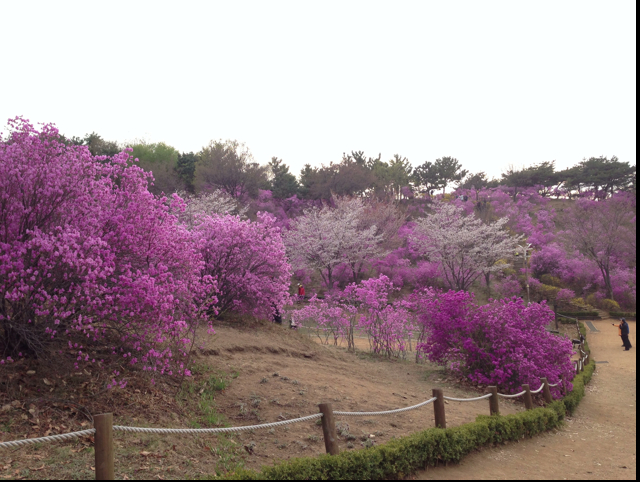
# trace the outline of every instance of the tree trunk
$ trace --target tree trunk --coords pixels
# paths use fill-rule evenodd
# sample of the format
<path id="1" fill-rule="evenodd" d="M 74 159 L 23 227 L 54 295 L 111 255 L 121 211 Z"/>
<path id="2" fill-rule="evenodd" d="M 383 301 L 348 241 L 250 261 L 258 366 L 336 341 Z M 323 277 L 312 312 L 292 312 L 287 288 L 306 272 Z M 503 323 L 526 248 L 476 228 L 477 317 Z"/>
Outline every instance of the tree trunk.
<path id="1" fill-rule="evenodd" d="M 491 273 L 489 272 L 487 273 L 485 273 L 485 280 L 487 285 L 488 295 L 489 299 L 491 296 L 491 292 L 490 281 Z"/>

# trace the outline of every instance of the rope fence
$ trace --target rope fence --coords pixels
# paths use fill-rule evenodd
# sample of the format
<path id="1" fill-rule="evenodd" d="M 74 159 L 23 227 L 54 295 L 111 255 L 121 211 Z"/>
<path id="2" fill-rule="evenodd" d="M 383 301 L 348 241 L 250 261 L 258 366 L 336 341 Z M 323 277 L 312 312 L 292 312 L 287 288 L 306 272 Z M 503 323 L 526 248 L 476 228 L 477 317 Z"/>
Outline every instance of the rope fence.
<path id="1" fill-rule="evenodd" d="M 341 416 L 378 416 L 391 415 L 401 413 L 419 408 L 432 403 L 436 400 L 436 396 L 432 398 L 419 404 L 412 406 L 399 409 L 390 410 L 386 411 L 372 412 L 354 412 L 334 411 L 333 414 Z"/>
<path id="2" fill-rule="evenodd" d="M 515 394 L 510 395 L 504 394 L 498 394 L 499 396 L 504 398 L 507 399 L 512 399 L 517 398 L 524 395 L 526 392 L 527 391 L 522 391 L 522 392 Z"/>
<path id="3" fill-rule="evenodd" d="M 95 433 L 97 429 L 88 429 L 82 431 L 36 438 L 24 439 L 21 440 L 4 442 L 0 443 L 0 448 L 20 448 L 18 447 L 34 444 L 51 442 L 64 441 L 79 437 L 91 435 Z"/>
<path id="4" fill-rule="evenodd" d="M 326 451 L 333 456 L 339 453 L 334 416 L 343 417 L 365 417 L 395 415 L 433 404 L 436 427 L 446 428 L 444 401 L 463 402 L 475 402 L 489 399 L 490 415 L 499 415 L 499 398 L 510 399 L 524 397 L 525 408 L 529 410 L 534 408 L 532 395 L 542 392 L 545 403 L 549 404 L 553 401 L 550 388 L 560 386 L 563 394 L 567 394 L 566 383 L 563 375 L 558 383 L 552 384 L 545 378 L 541 378 L 542 385 L 536 390 L 530 390 L 529 385 L 523 384 L 523 391 L 515 394 L 499 394 L 496 387 L 488 387 L 490 393 L 472 398 L 458 398 L 444 396 L 442 389 L 434 389 L 432 398 L 412 406 L 384 411 L 366 412 L 333 411 L 331 404 L 319 404 L 320 413 L 297 418 L 250 426 L 207 428 L 202 429 L 158 428 L 136 427 L 113 425 L 113 417 L 111 413 L 94 416 L 94 428 L 70 433 L 12 441 L 0 442 L 0 449 L 17 448 L 32 444 L 64 441 L 84 436 L 95 435 L 96 480 L 114 479 L 113 432 L 160 434 L 204 434 L 235 433 L 280 427 L 291 424 L 321 420 Z M 583 371 L 590 355 L 581 350 L 582 356 L 573 364 L 577 372 Z"/>
<path id="5" fill-rule="evenodd" d="M 302 422 L 315 420 L 321 418 L 323 414 L 319 413 L 300 418 L 249 426 L 196 429 L 182 429 L 160 428 L 149 428 L 122 426 L 113 425 L 113 430 L 134 433 L 170 434 L 205 434 L 228 433 L 237 433 L 245 431 L 274 428 L 291 424 Z"/>
<path id="6" fill-rule="evenodd" d="M 493 396 L 494 395 L 490 393 L 479 397 L 463 399 L 459 398 L 447 397 L 443 397 L 445 400 L 459 402 L 472 402 L 487 399 Z"/>

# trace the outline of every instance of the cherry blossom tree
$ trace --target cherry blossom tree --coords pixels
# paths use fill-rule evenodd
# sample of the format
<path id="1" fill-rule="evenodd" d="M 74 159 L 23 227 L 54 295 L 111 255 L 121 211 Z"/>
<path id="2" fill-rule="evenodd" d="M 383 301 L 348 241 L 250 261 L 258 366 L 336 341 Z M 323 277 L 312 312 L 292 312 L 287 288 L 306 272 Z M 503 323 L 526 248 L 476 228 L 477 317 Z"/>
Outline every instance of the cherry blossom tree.
<path id="1" fill-rule="evenodd" d="M 384 252 L 381 245 L 385 237 L 385 233 L 378 233 L 377 225 L 369 225 L 364 219 L 366 211 L 363 201 L 358 198 L 334 198 L 336 207 L 313 208 L 305 211 L 304 215 L 292 221 L 290 230 L 285 237 L 288 255 L 295 269 L 307 268 L 317 270 L 329 288 L 333 288 L 335 268 L 345 262 L 351 269 L 354 280 L 358 280 L 365 261 L 379 256 Z"/>
<path id="2" fill-rule="evenodd" d="M 465 216 L 462 208 L 450 203 L 439 202 L 434 204 L 434 213 L 417 221 L 409 240 L 427 258 L 440 264 L 446 283 L 453 289 L 466 291 L 477 278 L 484 273 L 496 272 L 506 268 L 508 264 L 495 264 L 499 259 L 511 258 L 522 236 L 511 236 L 503 229 L 508 220 L 504 218 L 492 223 L 485 224 L 479 219 L 471 215 Z"/>
<path id="3" fill-rule="evenodd" d="M 174 203 L 174 211 L 181 223 L 191 229 L 198 223 L 198 218 L 205 215 L 224 215 L 229 214 L 244 217 L 249 208 L 219 188 L 209 193 L 202 193 L 198 195 L 191 195 L 183 191 L 177 193 L 180 198 L 183 202 Z"/>

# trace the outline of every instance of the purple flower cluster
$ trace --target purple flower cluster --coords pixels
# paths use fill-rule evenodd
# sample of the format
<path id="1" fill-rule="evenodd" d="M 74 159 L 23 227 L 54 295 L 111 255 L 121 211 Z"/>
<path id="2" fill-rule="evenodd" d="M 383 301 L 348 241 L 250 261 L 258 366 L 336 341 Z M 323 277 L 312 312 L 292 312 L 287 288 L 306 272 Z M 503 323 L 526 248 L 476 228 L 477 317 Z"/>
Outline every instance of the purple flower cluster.
<path id="1" fill-rule="evenodd" d="M 416 312 L 418 323 L 426 335 L 417 348 L 431 361 L 446 366 L 470 381 L 485 386 L 494 385 L 510 392 L 518 392 L 525 383 L 536 389 L 540 384 L 540 378 L 545 377 L 553 384 L 559 382 L 563 374 L 567 381 L 572 380 L 574 372 L 571 360 L 572 344 L 570 340 L 550 333 L 544 328 L 554 319 L 554 313 L 544 303 L 533 303 L 527 307 L 521 299 L 492 300 L 489 304 L 482 306 L 475 305 L 472 294 L 464 292 L 443 292 L 436 290 L 426 289 L 413 294 L 411 301 Z M 561 392 L 555 388 L 552 395 L 559 397 Z"/>

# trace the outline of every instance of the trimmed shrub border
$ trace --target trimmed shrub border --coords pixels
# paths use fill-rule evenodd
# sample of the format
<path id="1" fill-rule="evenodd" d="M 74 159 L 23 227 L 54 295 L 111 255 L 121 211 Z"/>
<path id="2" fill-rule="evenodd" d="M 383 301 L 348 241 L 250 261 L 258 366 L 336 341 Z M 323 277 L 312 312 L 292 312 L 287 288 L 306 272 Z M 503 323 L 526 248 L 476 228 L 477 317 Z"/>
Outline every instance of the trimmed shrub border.
<path id="1" fill-rule="evenodd" d="M 613 312 L 609 312 L 610 317 L 617 318 L 621 318 L 623 317 L 627 319 L 628 322 L 630 318 L 634 319 L 631 321 L 635 321 L 636 317 L 636 312 L 619 312 L 611 311 Z"/>
<path id="2" fill-rule="evenodd" d="M 567 316 L 569 317 L 581 319 L 601 319 L 600 314 L 595 311 L 581 311 L 579 312 L 558 312 L 559 315 Z M 571 323 L 568 320 L 567 323 Z"/>
<path id="3" fill-rule="evenodd" d="M 370 448 L 354 451 L 346 451 L 334 456 L 328 455 L 295 459 L 272 466 L 265 466 L 259 471 L 241 469 L 212 479 L 233 480 L 332 480 L 355 479 L 367 480 L 386 479 L 401 479 L 418 470 L 441 463 L 458 462 L 467 454 L 488 445 L 518 440 L 560 427 L 566 414 L 572 415 L 585 394 L 585 386 L 590 380 L 595 369 L 595 362 L 591 360 L 573 380 L 573 390 L 562 399 L 553 402 L 545 407 L 507 416 L 478 416 L 475 422 L 446 429 L 432 428 Z M 586 336 L 586 328 L 580 322 L 580 331 Z M 587 342 L 584 349 L 589 352 Z"/>

